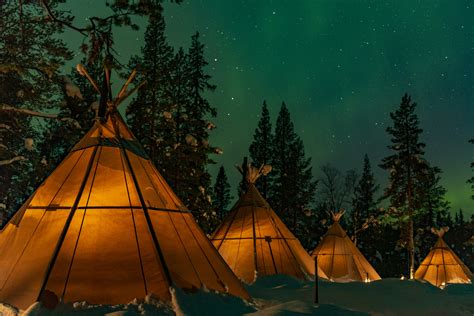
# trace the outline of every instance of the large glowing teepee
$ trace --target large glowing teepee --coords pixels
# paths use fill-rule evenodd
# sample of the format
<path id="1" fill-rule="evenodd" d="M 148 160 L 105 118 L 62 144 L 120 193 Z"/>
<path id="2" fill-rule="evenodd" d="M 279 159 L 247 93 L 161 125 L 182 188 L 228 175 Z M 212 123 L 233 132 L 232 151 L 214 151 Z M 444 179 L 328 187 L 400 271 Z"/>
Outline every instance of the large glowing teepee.
<path id="1" fill-rule="evenodd" d="M 382 279 L 359 250 L 353 243 L 340 225 L 339 221 L 343 214 L 343 212 L 333 214 L 333 218 L 334 222 L 316 248 L 312 251 L 312 257 L 318 256 L 318 265 L 329 278 L 331 281 L 340 282 L 360 281 L 365 282 Z"/>
<path id="2" fill-rule="evenodd" d="M 192 215 L 176 196 L 149 159 L 116 110 L 116 106 L 127 94 L 123 88 L 117 99 L 108 102 L 102 118 L 97 120 L 92 128 L 6 225 L 0 235 L 0 300 L 24 309 L 35 301 L 58 299 L 68 302 L 81 301 L 97 304 L 109 304 L 126 303 L 136 298 L 143 298 L 150 294 L 162 300 L 171 300 L 169 288 L 174 286 L 189 290 L 204 288 L 248 298 L 248 293 L 196 223 Z"/>
<path id="3" fill-rule="evenodd" d="M 211 241 L 238 277 L 248 283 L 254 282 L 257 276 L 261 276 L 277 274 L 287 274 L 302 279 L 315 274 L 314 262 L 298 240 L 275 213 L 258 191 L 254 184 L 258 177 L 267 173 L 271 170 L 271 166 L 263 166 L 259 169 L 249 165 L 246 177 L 248 184 L 248 189 L 240 198 L 229 214 L 211 237 Z M 318 269 L 318 275 L 325 278 L 325 274 Z"/>
<path id="4" fill-rule="evenodd" d="M 448 231 L 447 227 L 437 230 L 436 228 L 431 230 L 438 236 L 438 240 L 425 259 L 424 259 L 415 273 L 415 279 L 427 281 L 432 284 L 441 288 L 450 283 L 471 283 L 473 275 L 469 269 L 451 249 L 442 238 L 445 232 Z"/>

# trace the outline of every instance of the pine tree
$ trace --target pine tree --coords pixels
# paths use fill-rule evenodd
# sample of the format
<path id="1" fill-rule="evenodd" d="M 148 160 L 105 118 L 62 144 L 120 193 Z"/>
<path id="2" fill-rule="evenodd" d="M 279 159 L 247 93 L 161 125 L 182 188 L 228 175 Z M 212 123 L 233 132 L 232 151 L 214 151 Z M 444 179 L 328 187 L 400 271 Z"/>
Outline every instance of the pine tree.
<path id="1" fill-rule="evenodd" d="M 164 114 L 170 105 L 166 92 L 169 83 L 170 63 L 173 56 L 173 50 L 167 42 L 165 34 L 165 22 L 163 16 L 150 19 L 145 34 L 145 44 L 141 51 L 141 56 L 133 56 L 130 61 L 130 67 L 138 69 L 137 80 L 140 81 L 147 80 L 146 87 L 138 91 L 136 97 L 128 106 L 126 112 L 127 122 L 137 138 L 138 138 L 152 160 L 158 167 L 162 167 L 160 164 L 164 148 L 160 143 L 164 138 L 162 127 L 164 119 Z"/>
<path id="2" fill-rule="evenodd" d="M 209 145 L 209 131 L 216 127 L 208 120 L 208 116 L 216 117 L 216 110 L 203 95 L 216 87 L 209 83 L 211 77 L 204 72 L 207 65 L 204 55 L 204 45 L 200 42 L 198 32 L 191 37 L 191 46 L 186 54 L 181 47 L 175 55 L 166 40 L 164 18 L 151 19 L 145 35 L 145 45 L 142 51 L 142 57 L 133 57 L 129 65 L 140 68 L 143 78 L 147 79 L 148 85 L 139 92 L 136 98 L 127 109 L 127 119 L 136 136 L 140 139 L 149 155 L 176 193 L 190 210 L 205 231 L 209 231 L 215 218 L 212 212 L 211 199 L 211 177 L 206 167 L 213 162 L 208 156 L 213 153 L 221 153 L 220 149 Z"/>
<path id="3" fill-rule="evenodd" d="M 228 179 L 223 166 L 222 165 L 219 169 L 214 186 L 213 195 L 213 206 L 220 222 L 224 218 L 228 211 L 228 207 L 231 200 L 230 191 L 230 186 L 228 182 Z"/>
<path id="4" fill-rule="evenodd" d="M 281 107 L 277 118 L 274 136 L 273 147 L 273 153 L 272 162 L 274 182 L 271 189 L 270 203 L 278 214 L 284 218 L 289 217 L 290 211 L 290 207 L 291 193 L 289 189 L 291 185 L 290 178 L 291 178 L 290 167 L 290 147 L 296 138 L 293 124 L 291 120 L 290 114 L 284 102 Z"/>
<path id="5" fill-rule="evenodd" d="M 260 119 L 254 133 L 253 141 L 249 147 L 250 157 L 253 163 L 257 166 L 265 165 L 270 163 L 272 155 L 272 142 L 273 138 L 272 133 L 272 128 L 270 120 L 270 114 L 267 107 L 266 100 L 263 103 Z M 268 196 L 271 178 L 271 172 L 267 177 L 263 177 L 260 181 L 256 183 L 256 186 L 264 198 L 268 198 Z"/>
<path id="6" fill-rule="evenodd" d="M 309 213 L 308 208 L 313 200 L 317 182 L 313 180 L 311 164 L 311 159 L 305 157 L 303 142 L 296 134 L 286 105 L 283 102 L 277 119 L 273 144 L 274 144 L 272 161 L 273 171 L 273 180 L 271 189 L 270 202 L 272 206 L 280 215 L 290 229 L 294 232 L 297 237 L 300 235 L 299 226 L 299 221 L 309 219 L 304 216 Z"/>
<path id="7" fill-rule="evenodd" d="M 215 162 L 209 158 L 210 154 L 222 153 L 221 149 L 209 145 L 209 131 L 215 128 L 215 125 L 208 120 L 209 116 L 214 117 L 217 115 L 217 111 L 210 103 L 205 96 L 206 93 L 214 91 L 217 86 L 210 84 L 211 76 L 204 71 L 208 64 L 204 55 L 204 45 L 200 41 L 198 32 L 191 37 L 191 45 L 188 52 L 189 70 L 188 103 L 186 104 L 185 117 L 183 117 L 183 123 L 186 127 L 186 132 L 185 141 L 189 145 L 186 154 L 186 158 L 182 162 L 187 163 L 188 169 L 184 172 L 188 177 L 189 185 L 183 187 L 182 196 L 188 197 L 188 207 L 193 210 L 196 218 L 201 225 L 205 230 L 209 230 L 208 224 L 215 220 L 212 215 L 212 209 L 210 196 L 211 192 L 211 177 L 207 169 L 207 165 Z"/>
<path id="8" fill-rule="evenodd" d="M 160 125 L 160 131 L 161 135 L 159 139 L 160 154 L 157 155 L 157 164 L 168 182 L 188 206 L 190 202 L 187 199 L 187 189 L 192 183 L 192 175 L 189 171 L 192 161 L 188 161 L 191 157 L 186 155 L 193 155 L 195 147 L 198 145 L 196 139 L 190 136 L 190 131 L 189 120 L 187 112 L 187 105 L 189 100 L 188 89 L 189 82 L 188 73 L 188 57 L 181 47 L 170 62 L 169 73 L 169 80 L 165 94 L 169 104 L 163 107 L 163 113 Z"/>
<path id="9" fill-rule="evenodd" d="M 354 189 L 354 193 L 352 201 L 352 211 L 351 216 L 353 235 L 353 241 L 357 246 L 358 239 L 362 242 L 358 245 L 363 249 L 364 254 L 371 256 L 375 255 L 375 249 L 371 249 L 370 238 L 374 236 L 369 233 L 371 232 L 366 232 L 359 239 L 358 237 L 358 233 L 363 231 L 369 228 L 369 225 L 373 225 L 377 214 L 377 204 L 375 200 L 375 195 L 379 187 L 375 182 L 368 155 L 366 154 L 364 158 L 364 164 L 362 174 Z"/>
<path id="10" fill-rule="evenodd" d="M 57 118 L 54 114 L 44 113 L 59 107 L 61 100 L 57 97 L 61 92 L 64 82 L 59 72 L 59 68 L 72 56 L 62 41 L 58 39 L 57 35 L 62 32 L 62 28 L 45 19 L 42 4 L 35 2 L 26 2 L 8 1 L 0 3 L 0 73 L 0 180 L 2 184 L 0 191 L 0 214 L 9 211 L 8 216 L 19 207 L 43 178 L 43 161 L 41 157 L 41 136 L 45 119 Z M 63 14 L 53 6 L 51 10 L 59 15 Z"/>
<path id="11" fill-rule="evenodd" d="M 422 130 L 419 126 L 418 116 L 415 114 L 416 104 L 411 101 L 411 97 L 405 94 L 402 99 L 400 106 L 395 112 L 389 113 L 394 125 L 387 128 L 387 132 L 391 137 L 392 144 L 387 147 L 394 152 L 393 154 L 383 159 L 380 166 L 384 169 L 389 171 L 390 181 L 389 185 L 385 190 L 384 197 L 389 199 L 392 212 L 392 217 L 397 220 L 402 229 L 402 243 L 407 247 L 409 255 L 409 274 L 412 279 L 414 274 L 415 254 L 414 229 L 414 217 L 417 211 L 421 209 L 420 193 L 423 189 L 423 179 L 427 170 L 427 164 L 423 156 L 425 144 L 419 141 Z"/>

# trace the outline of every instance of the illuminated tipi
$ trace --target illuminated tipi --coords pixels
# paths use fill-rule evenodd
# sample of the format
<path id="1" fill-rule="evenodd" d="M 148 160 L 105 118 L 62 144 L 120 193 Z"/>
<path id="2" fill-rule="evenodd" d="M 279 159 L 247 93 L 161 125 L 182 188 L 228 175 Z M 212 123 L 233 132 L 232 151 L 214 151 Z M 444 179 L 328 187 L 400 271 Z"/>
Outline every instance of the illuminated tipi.
<path id="1" fill-rule="evenodd" d="M 318 265 L 328 277 L 331 281 L 340 282 L 346 282 L 357 281 L 368 282 L 381 279 L 378 274 L 350 239 L 339 223 L 339 221 L 343 214 L 342 212 L 332 214 L 334 222 L 330 227 L 318 245 L 311 254 L 313 258 L 317 256 Z"/>
<path id="2" fill-rule="evenodd" d="M 303 279 L 313 275 L 315 270 L 314 262 L 295 236 L 290 231 L 270 207 L 254 185 L 259 176 L 267 174 L 271 170 L 271 166 L 263 166 L 258 169 L 248 164 L 246 179 L 248 183 L 248 189 L 240 198 L 229 214 L 223 221 L 211 237 L 211 241 L 238 277 L 247 283 L 253 283 L 257 277 L 276 274 L 284 274 Z M 318 271 L 318 276 L 325 277 L 323 271 Z"/>
<path id="3" fill-rule="evenodd" d="M 91 129 L 5 226 L 0 236 L 0 300 L 24 309 L 36 301 L 50 302 L 60 300 L 66 302 L 85 301 L 95 304 L 110 304 L 127 303 L 134 299 L 152 295 L 161 300 L 171 300 L 170 286 L 192 291 L 203 288 L 229 293 L 244 298 L 249 298 L 248 293 L 196 223 L 191 213 L 177 197 L 154 166 L 128 128 L 116 109 L 117 105 L 127 96 L 126 87 L 132 78 L 133 74 L 115 100 L 106 102 L 102 118 L 97 120 Z M 83 68 L 78 67 L 84 75 L 88 75 Z M 97 90 L 97 84 L 90 79 Z"/>
<path id="4" fill-rule="evenodd" d="M 473 276 L 470 270 L 450 248 L 442 238 L 444 233 L 448 231 L 447 227 L 440 229 L 432 229 L 432 232 L 438 236 L 438 240 L 427 256 L 422 262 L 415 273 L 415 279 L 427 281 L 435 286 L 443 288 L 446 285 L 450 283 L 470 283 Z"/>

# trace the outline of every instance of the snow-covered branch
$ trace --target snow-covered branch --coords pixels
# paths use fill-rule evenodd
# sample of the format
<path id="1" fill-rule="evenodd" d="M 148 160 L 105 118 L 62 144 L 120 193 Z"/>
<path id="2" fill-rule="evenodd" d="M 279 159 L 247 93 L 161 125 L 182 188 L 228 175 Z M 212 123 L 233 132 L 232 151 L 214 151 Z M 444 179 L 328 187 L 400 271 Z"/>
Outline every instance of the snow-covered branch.
<path id="1" fill-rule="evenodd" d="M 18 108 L 13 106 L 2 103 L 0 105 L 0 112 L 13 112 L 22 114 L 32 116 L 51 119 L 56 119 L 73 125 L 77 128 L 81 128 L 80 124 L 75 120 L 71 118 L 64 117 L 60 117 L 56 114 L 53 114 L 35 111 L 34 110 Z"/>

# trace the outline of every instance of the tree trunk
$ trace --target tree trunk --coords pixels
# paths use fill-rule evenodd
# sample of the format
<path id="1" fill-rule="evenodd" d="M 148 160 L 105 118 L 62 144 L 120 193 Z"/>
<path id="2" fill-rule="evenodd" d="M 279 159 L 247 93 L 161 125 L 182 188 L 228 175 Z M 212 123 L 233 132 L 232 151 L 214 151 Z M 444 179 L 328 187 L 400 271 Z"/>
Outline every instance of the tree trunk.
<path id="1" fill-rule="evenodd" d="M 410 279 L 414 279 L 414 258 L 415 254 L 414 239 L 414 232 L 413 219 L 410 217 L 408 229 L 409 239 L 408 243 L 409 257 L 409 271 Z"/>

